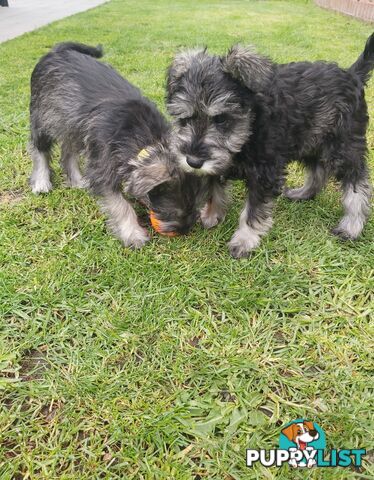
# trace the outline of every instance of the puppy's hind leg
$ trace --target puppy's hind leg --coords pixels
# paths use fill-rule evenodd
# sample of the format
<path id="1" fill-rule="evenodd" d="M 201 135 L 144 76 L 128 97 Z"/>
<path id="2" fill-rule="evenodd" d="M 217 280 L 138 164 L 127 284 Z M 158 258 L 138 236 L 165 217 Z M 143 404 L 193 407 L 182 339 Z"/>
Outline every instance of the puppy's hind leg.
<path id="1" fill-rule="evenodd" d="M 50 154 L 51 142 L 48 138 L 44 138 L 39 137 L 37 141 L 31 140 L 28 145 L 28 150 L 33 162 L 33 170 L 29 182 L 33 193 L 48 193 L 52 188 L 51 178 L 52 172 L 50 165 Z"/>
<path id="2" fill-rule="evenodd" d="M 62 167 L 65 173 L 68 185 L 74 188 L 85 188 L 85 183 L 80 170 L 79 165 L 79 155 L 74 152 L 66 142 L 61 145 L 61 159 L 60 159 Z"/>
<path id="3" fill-rule="evenodd" d="M 283 194 L 287 198 L 291 200 L 297 201 L 308 200 L 314 198 L 324 187 L 327 181 L 328 177 L 328 173 L 322 164 L 316 163 L 307 167 L 307 171 L 305 179 L 305 183 L 302 187 L 293 189 L 285 188 Z"/>
<path id="4" fill-rule="evenodd" d="M 108 215 L 108 225 L 115 235 L 120 239 L 124 246 L 135 248 L 140 248 L 150 239 L 145 229 L 139 225 L 136 213 L 130 203 L 125 199 L 120 191 L 108 190 L 101 194 L 100 203 L 104 212 Z"/>
<path id="5" fill-rule="evenodd" d="M 342 202 L 344 209 L 344 215 L 337 226 L 331 232 L 344 240 L 354 240 L 358 238 L 361 233 L 370 213 L 372 193 L 372 186 L 370 180 L 368 167 L 366 163 L 366 142 L 357 137 L 353 137 L 338 153 L 336 151 L 338 167 L 336 170 L 336 178 L 341 182 L 343 194 L 342 197 Z"/>
<path id="6" fill-rule="evenodd" d="M 206 204 L 200 212 L 200 216 L 203 227 L 207 229 L 211 228 L 215 226 L 224 219 L 226 213 L 228 201 L 227 188 L 226 182 L 222 182 L 219 180 L 214 179 L 210 187 L 210 198 Z"/>
<path id="7" fill-rule="evenodd" d="M 366 222 L 369 216 L 371 204 L 372 189 L 368 175 L 354 182 L 343 182 L 342 186 L 343 192 L 342 202 L 344 209 L 344 215 L 337 226 L 331 232 L 344 240 L 354 240 L 358 238 L 361 233 Z"/>

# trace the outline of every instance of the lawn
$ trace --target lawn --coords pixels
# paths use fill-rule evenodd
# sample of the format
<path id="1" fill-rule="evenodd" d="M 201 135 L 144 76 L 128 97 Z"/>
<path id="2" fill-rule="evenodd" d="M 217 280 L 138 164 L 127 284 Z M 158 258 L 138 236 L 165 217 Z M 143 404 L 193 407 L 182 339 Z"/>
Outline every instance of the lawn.
<path id="1" fill-rule="evenodd" d="M 222 53 L 235 42 L 250 43 L 277 61 L 326 59 L 347 67 L 358 57 L 373 26 L 316 7 L 311 1 L 288 1 L 114 0 L 104 6 L 58 22 L 0 46 L 0 479 L 116 479 L 225 480 L 310 478 L 317 479 L 373 478 L 374 471 L 367 458 L 362 470 L 321 468 L 308 472 L 290 472 L 289 468 L 245 467 L 245 448 L 276 448 L 282 424 L 304 416 L 318 423 L 326 432 L 328 448 L 373 448 L 370 442 L 372 343 L 374 272 L 373 219 L 358 242 L 341 243 L 328 232 L 341 216 L 340 194 L 333 182 L 315 201 L 295 204 L 280 198 L 276 206 L 274 227 L 251 258 L 240 261 L 230 259 L 226 244 L 235 228 L 244 197 L 243 186 L 235 185 L 230 213 L 222 224 L 209 233 L 198 225 L 188 237 L 169 239 L 154 235 L 150 244 L 140 251 L 125 250 L 108 232 L 96 202 L 86 192 L 65 188 L 56 157 L 55 189 L 49 195 L 33 196 L 28 186 L 31 163 L 27 153 L 29 78 L 36 61 L 55 43 L 66 40 L 105 45 L 105 59 L 140 88 L 164 110 L 165 70 L 177 49 L 207 44 L 212 52 Z M 366 88 L 370 112 L 374 116 L 374 80 Z M 302 170 L 291 168 L 289 182 L 296 185 L 302 182 Z M 369 128 L 370 163 L 373 168 L 374 127 Z"/>

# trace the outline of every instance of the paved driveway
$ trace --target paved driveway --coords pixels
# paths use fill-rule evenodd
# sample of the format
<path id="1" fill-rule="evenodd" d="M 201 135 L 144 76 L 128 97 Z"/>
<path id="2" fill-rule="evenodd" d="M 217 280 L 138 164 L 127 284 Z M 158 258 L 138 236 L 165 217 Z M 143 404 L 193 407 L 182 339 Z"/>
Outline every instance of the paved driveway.
<path id="1" fill-rule="evenodd" d="M 0 7 L 0 43 L 8 40 L 52 22 L 79 12 L 84 11 L 101 4 L 106 3 L 107 0 L 8 0 L 9 7 Z"/>

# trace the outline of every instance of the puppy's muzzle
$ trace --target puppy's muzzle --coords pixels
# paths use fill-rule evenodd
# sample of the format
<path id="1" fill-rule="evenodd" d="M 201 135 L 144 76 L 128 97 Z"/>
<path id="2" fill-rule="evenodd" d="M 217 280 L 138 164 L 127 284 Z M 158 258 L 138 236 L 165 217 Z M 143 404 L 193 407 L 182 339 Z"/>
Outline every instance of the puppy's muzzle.
<path id="1" fill-rule="evenodd" d="M 163 220 L 160 220 L 152 210 L 150 213 L 150 218 L 151 224 L 154 230 L 158 233 L 165 236 L 172 237 L 188 234 L 192 229 L 197 220 L 196 214 L 187 215 L 182 219 L 179 222 Z"/>
<path id="2" fill-rule="evenodd" d="M 186 157 L 186 161 L 189 166 L 196 169 L 200 169 L 205 161 L 200 158 L 188 155 Z"/>

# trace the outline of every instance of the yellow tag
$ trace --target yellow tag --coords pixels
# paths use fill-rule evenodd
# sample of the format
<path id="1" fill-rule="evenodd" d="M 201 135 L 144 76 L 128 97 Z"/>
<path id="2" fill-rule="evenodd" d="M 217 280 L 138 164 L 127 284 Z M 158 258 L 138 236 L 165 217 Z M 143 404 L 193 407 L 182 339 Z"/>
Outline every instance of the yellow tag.
<path id="1" fill-rule="evenodd" d="M 137 157 L 139 158 L 137 159 L 144 159 L 148 157 L 149 157 L 149 152 L 147 148 L 142 149 L 140 152 L 139 152 Z"/>

